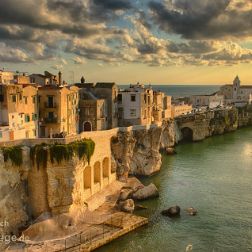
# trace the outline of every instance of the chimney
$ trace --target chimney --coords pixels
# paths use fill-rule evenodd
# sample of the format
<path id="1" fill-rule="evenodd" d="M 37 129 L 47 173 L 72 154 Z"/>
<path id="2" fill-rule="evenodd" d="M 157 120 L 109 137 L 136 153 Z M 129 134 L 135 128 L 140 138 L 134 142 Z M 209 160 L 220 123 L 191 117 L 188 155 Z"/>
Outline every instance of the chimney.
<path id="1" fill-rule="evenodd" d="M 59 85 L 62 85 L 62 74 L 60 70 L 58 74 L 58 79 Z"/>

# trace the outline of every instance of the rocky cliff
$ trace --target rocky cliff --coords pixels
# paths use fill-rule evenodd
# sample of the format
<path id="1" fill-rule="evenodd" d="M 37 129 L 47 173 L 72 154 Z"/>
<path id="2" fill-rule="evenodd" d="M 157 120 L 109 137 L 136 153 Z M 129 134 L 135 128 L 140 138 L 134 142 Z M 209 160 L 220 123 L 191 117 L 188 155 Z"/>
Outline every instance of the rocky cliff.
<path id="1" fill-rule="evenodd" d="M 154 173 L 159 171 L 161 166 L 162 161 L 162 157 L 159 150 L 174 146 L 178 141 L 180 137 L 179 131 L 175 122 L 173 121 L 163 123 L 161 127 L 153 127 L 149 129 L 134 129 L 127 131 L 119 131 L 116 137 L 112 137 L 111 145 L 112 155 L 117 167 L 117 174 L 119 179 L 126 179 L 129 174 L 146 175 L 150 175 Z"/>
<path id="2" fill-rule="evenodd" d="M 19 167 L 12 164 L 11 161 L 4 162 L 4 157 L 1 151 L 0 154 L 0 221 L 5 224 L 0 226 L 0 234 L 3 237 L 8 234 L 13 234 L 17 235 L 19 232 L 19 228 L 23 227 L 27 222 L 29 218 L 29 211 L 27 207 L 28 200 L 27 185 L 27 179 L 28 173 L 27 164 L 29 161 L 27 154 L 27 148 L 23 146 L 22 150 L 24 158 L 24 162 L 22 166 Z M 0 250 L 2 250 L 5 244 L 2 242 L 0 242 Z"/>

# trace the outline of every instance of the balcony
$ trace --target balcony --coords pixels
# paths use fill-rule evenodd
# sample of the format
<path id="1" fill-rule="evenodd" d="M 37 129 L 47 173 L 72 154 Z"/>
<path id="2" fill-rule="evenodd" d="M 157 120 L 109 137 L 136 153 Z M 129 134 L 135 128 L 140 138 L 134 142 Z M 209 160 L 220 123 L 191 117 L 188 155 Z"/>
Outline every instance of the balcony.
<path id="1" fill-rule="evenodd" d="M 45 102 L 44 105 L 45 108 L 57 108 L 57 104 L 55 103 L 51 103 Z"/>
<path id="2" fill-rule="evenodd" d="M 44 122 L 47 123 L 57 123 L 58 121 L 59 120 L 55 117 L 53 118 L 47 117 L 49 118 L 44 118 Z"/>

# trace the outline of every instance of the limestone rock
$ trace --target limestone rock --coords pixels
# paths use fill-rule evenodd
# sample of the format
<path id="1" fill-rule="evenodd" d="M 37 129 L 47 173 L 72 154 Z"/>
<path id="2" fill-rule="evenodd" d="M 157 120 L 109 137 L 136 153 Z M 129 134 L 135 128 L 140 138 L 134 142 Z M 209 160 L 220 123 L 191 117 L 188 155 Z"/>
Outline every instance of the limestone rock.
<path id="1" fill-rule="evenodd" d="M 151 184 L 140 189 L 135 192 L 132 197 L 134 198 L 132 199 L 139 200 L 144 200 L 157 197 L 159 196 L 159 193 L 157 188 L 152 182 Z"/>
<path id="2" fill-rule="evenodd" d="M 167 147 L 165 150 L 165 153 L 168 155 L 172 155 L 176 154 L 176 153 L 175 149 L 171 147 Z"/>
<path id="3" fill-rule="evenodd" d="M 134 201 L 132 199 L 128 199 L 124 201 L 120 201 L 118 204 L 118 208 L 122 211 L 126 212 L 133 213 L 135 206 Z"/>
<path id="4" fill-rule="evenodd" d="M 187 213 L 192 216 L 195 216 L 197 213 L 198 212 L 197 209 L 196 209 L 192 207 L 191 207 L 187 209 L 186 208 Z"/>
<path id="5" fill-rule="evenodd" d="M 126 188 L 122 189 L 119 195 L 118 200 L 119 201 L 124 201 L 131 198 L 134 192 L 135 191 L 131 188 Z"/>
<path id="6" fill-rule="evenodd" d="M 149 129 L 141 129 L 122 132 L 123 131 L 118 132 L 117 136 L 111 140 L 111 149 L 113 157 L 117 166 L 117 174 L 118 178 L 122 181 L 126 180 L 129 174 L 138 175 L 148 176 L 153 174 L 159 171 L 161 167 L 162 161 L 162 157 L 159 150 L 174 146 L 177 141 L 178 135 L 177 137 L 178 132 L 176 124 L 173 120 L 169 122 L 164 122 L 162 126 L 158 127 L 152 127 Z"/>
<path id="7" fill-rule="evenodd" d="M 171 207 L 168 209 L 162 211 L 161 214 L 165 216 L 172 217 L 170 218 L 175 217 L 181 216 L 180 215 L 180 207 L 178 206 L 174 206 L 172 207 Z"/>

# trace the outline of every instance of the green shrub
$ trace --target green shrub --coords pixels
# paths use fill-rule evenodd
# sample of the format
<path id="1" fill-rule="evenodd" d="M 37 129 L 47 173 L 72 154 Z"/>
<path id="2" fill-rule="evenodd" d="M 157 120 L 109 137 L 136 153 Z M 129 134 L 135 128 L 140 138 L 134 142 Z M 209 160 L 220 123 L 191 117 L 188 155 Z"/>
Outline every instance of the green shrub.
<path id="1" fill-rule="evenodd" d="M 23 162 L 22 149 L 22 147 L 20 146 L 14 146 L 12 147 L 3 147 L 2 149 L 4 158 L 4 162 L 8 162 L 6 161 L 11 160 L 12 164 L 17 166 L 21 166 Z"/>

